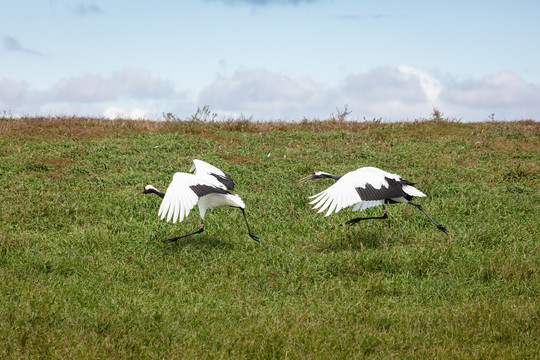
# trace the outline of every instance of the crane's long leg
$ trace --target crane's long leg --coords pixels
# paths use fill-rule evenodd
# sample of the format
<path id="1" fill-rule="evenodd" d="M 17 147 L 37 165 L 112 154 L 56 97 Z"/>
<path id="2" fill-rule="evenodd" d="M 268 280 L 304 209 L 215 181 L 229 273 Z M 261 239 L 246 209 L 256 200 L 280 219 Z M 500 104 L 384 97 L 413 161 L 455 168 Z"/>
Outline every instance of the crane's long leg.
<path id="1" fill-rule="evenodd" d="M 238 208 L 242 211 L 245 221 L 249 234 L 250 237 L 254 240 L 258 242 L 259 242 L 259 238 L 251 232 L 247 219 L 245 212 L 243 208 Z"/>
<path id="2" fill-rule="evenodd" d="M 349 224 L 354 224 L 362 220 L 377 219 L 384 219 L 388 218 L 387 211 L 384 205 L 382 205 L 383 209 L 383 215 L 379 217 L 363 217 L 355 218 L 350 220 L 345 223 L 346 224 L 351 225 Z"/>
<path id="3" fill-rule="evenodd" d="M 191 233 L 177 237 L 172 238 L 165 240 L 161 241 L 164 243 L 167 243 L 174 242 L 182 238 L 199 233 L 202 233 L 204 230 L 204 220 L 201 220 L 201 224 L 200 229 L 192 233 Z"/>
<path id="4" fill-rule="evenodd" d="M 431 221 L 438 229 L 442 231 L 446 234 L 448 235 L 448 231 L 447 230 L 443 225 L 439 224 L 433 220 L 429 214 L 425 211 L 421 205 L 410 202 L 408 203 L 414 206 L 423 212 Z"/>

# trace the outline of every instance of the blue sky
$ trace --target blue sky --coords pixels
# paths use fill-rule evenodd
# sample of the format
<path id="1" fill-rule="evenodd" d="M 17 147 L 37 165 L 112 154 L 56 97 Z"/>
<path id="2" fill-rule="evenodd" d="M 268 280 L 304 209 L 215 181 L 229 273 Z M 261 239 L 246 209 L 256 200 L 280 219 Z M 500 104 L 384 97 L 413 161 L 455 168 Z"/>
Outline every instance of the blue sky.
<path id="1" fill-rule="evenodd" d="M 196 112 L 197 107 L 207 105 L 222 117 L 243 115 L 258 120 L 296 120 L 328 117 L 347 106 L 353 119 L 410 120 L 429 117 L 435 107 L 447 116 L 465 121 L 485 121 L 493 113 L 496 120 L 540 119 L 540 0 L 496 1 L 455 1 L 251 0 L 160 0 L 150 1 L 4 0 L 0 4 L 0 111 L 15 115 L 71 115 L 160 119 L 165 112 L 184 118 Z"/>

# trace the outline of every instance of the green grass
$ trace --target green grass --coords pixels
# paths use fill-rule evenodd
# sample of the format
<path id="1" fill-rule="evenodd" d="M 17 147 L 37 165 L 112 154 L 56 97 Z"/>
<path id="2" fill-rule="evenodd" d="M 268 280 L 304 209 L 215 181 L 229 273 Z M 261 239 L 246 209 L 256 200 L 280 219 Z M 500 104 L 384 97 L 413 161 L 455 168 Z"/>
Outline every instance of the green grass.
<path id="1" fill-rule="evenodd" d="M 318 121 L 295 124 L 234 121 L 219 123 L 197 121 L 175 122 L 110 121 L 74 118 L 0 118 L 0 358 L 206 358 L 267 359 L 380 358 L 498 358 L 531 359 L 540 357 L 540 239 L 539 123 L 529 122 L 466 124 L 444 121 L 385 124 Z M 360 214 L 345 210 L 327 218 L 311 209 L 306 198 L 332 184 L 331 179 L 300 185 L 295 181 L 316 170 L 342 174 L 362 166 L 376 166 L 413 181 L 429 196 L 418 200 L 437 221 L 449 228 L 449 237 L 437 230 L 421 212 L 409 205 L 389 205 L 389 220 L 361 222 L 351 227 L 342 223 Z M 159 197 L 134 195 L 149 183 L 164 191 L 176 171 L 188 171 L 193 157 L 208 161 L 232 175 L 254 232 L 262 239 L 260 245 L 248 237 L 240 210 L 218 209 L 207 212 L 205 232 L 172 244 L 161 244 L 161 240 L 196 230 L 200 220 L 196 209 L 180 224 L 167 223 L 158 219 Z M 363 212 L 368 216 L 380 215 L 380 207 Z"/>

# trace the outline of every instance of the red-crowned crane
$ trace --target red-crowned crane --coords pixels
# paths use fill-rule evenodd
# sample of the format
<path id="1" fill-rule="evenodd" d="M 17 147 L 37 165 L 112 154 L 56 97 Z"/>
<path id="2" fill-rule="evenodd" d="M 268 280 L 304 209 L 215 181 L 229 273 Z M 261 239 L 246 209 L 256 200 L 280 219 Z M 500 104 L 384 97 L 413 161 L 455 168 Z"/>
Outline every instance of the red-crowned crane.
<path id="1" fill-rule="evenodd" d="M 242 211 L 249 235 L 252 239 L 258 242 L 259 238 L 251 232 L 245 212 L 245 204 L 239 196 L 230 192 L 234 190 L 234 183 L 231 177 L 219 169 L 201 160 L 194 159 L 190 171 L 195 173 L 174 173 L 172 182 L 164 194 L 151 185 L 147 185 L 141 193 L 142 194 L 154 193 L 163 199 L 158 213 L 162 220 L 166 218 L 167 222 L 172 220 L 175 224 L 177 221 L 182 222 L 194 206 L 198 204 L 201 220 L 200 229 L 192 233 L 164 240 L 165 243 L 172 242 L 185 237 L 204 232 L 204 218 L 207 210 L 215 208 L 226 207 L 231 207 L 238 208 Z"/>
<path id="2" fill-rule="evenodd" d="M 360 217 L 349 220 L 345 224 L 353 224 L 362 220 L 373 219 L 384 219 L 388 217 L 385 204 L 400 203 L 407 203 L 413 205 L 425 214 L 437 228 L 447 234 L 447 229 L 433 220 L 421 205 L 411 202 L 414 197 L 422 197 L 427 196 L 414 187 L 415 183 L 405 180 L 399 175 L 390 173 L 374 167 L 363 167 L 342 176 L 334 175 L 320 171 L 315 171 L 310 175 L 300 180 L 301 184 L 311 179 L 330 178 L 338 181 L 322 192 L 310 197 L 315 200 L 310 202 L 319 213 L 327 210 L 325 217 L 344 208 L 351 207 L 353 211 L 362 210 L 379 205 L 383 207 L 383 215 L 378 217 Z"/>

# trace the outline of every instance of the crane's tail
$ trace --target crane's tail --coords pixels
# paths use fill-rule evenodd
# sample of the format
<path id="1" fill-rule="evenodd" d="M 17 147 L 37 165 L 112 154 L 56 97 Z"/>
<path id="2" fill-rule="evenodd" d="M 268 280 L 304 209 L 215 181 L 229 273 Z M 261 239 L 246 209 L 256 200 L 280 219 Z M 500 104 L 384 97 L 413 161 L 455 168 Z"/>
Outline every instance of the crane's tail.
<path id="1" fill-rule="evenodd" d="M 404 192 L 408 195 L 415 197 L 424 197 L 427 195 L 425 194 L 416 188 L 410 185 L 404 185 L 402 188 Z"/>

